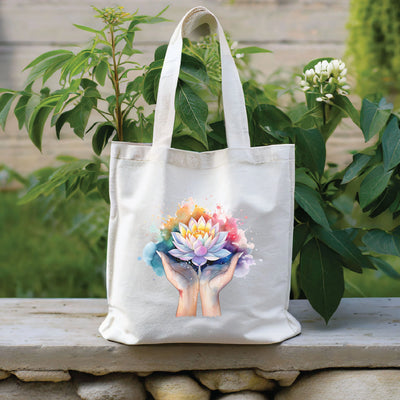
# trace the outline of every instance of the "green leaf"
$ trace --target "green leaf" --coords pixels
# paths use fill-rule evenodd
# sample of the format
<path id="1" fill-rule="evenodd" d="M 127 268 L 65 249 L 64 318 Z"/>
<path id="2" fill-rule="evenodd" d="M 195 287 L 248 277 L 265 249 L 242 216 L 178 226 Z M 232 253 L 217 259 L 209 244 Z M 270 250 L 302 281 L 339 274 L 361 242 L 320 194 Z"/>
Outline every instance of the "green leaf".
<path id="1" fill-rule="evenodd" d="M 318 58 L 311 61 L 303 68 L 303 73 L 304 73 L 308 70 L 312 68 L 314 68 L 315 65 L 319 63 L 318 62 L 326 60 L 328 62 L 332 61 L 334 59 L 331 57 L 321 57 L 323 58 Z"/>
<path id="2" fill-rule="evenodd" d="M 99 192 L 104 200 L 105 200 L 107 204 L 110 204 L 109 191 L 109 181 L 108 177 L 100 177 L 102 178 L 98 178 L 96 185 Z"/>
<path id="3" fill-rule="evenodd" d="M 324 226 L 327 230 L 331 229 L 324 210 L 322 205 L 323 203 L 320 195 L 317 191 L 312 189 L 300 183 L 296 184 L 295 191 L 295 199 L 299 206 L 318 224 Z"/>
<path id="4" fill-rule="evenodd" d="M 307 173 L 308 169 L 302 167 L 300 168 L 296 168 L 295 171 L 295 180 L 296 184 L 304 184 L 304 185 L 309 187 L 314 190 L 318 190 L 318 185 L 316 181 Z"/>
<path id="5" fill-rule="evenodd" d="M 25 70 L 31 68 L 35 66 L 45 60 L 49 58 L 51 58 L 58 55 L 63 55 L 67 54 L 72 55 L 74 53 L 69 50 L 60 49 L 58 50 L 54 50 L 44 53 L 35 59 L 28 65 L 23 69 Z"/>
<path id="6" fill-rule="evenodd" d="M 328 106 L 328 114 L 327 119 L 324 124 L 323 122 L 321 125 L 318 121 L 318 126 L 324 139 L 327 140 L 337 127 L 342 120 L 342 119 L 345 115 L 342 110 L 341 110 L 337 107 L 330 107 L 325 103 L 321 103 L 321 106 L 326 109 Z"/>
<path id="7" fill-rule="evenodd" d="M 384 260 L 380 258 L 369 256 L 371 257 L 369 257 L 373 264 L 386 275 L 391 278 L 393 279 L 400 280 L 400 273 L 395 270 L 389 263 Z"/>
<path id="8" fill-rule="evenodd" d="M 21 96 L 16 105 L 14 111 L 14 113 L 18 121 L 18 126 L 21 130 L 25 123 L 26 109 L 27 104 L 31 97 L 31 95 L 25 95 Z"/>
<path id="9" fill-rule="evenodd" d="M 253 118 L 255 122 L 260 126 L 263 131 L 270 135 L 276 138 L 276 133 L 279 131 L 284 131 L 288 128 L 292 126 L 292 122 L 290 118 L 283 112 L 278 108 L 273 105 L 267 104 L 260 104 L 254 109 L 253 114 Z"/>
<path id="10" fill-rule="evenodd" d="M 154 59 L 154 60 L 158 60 L 166 58 L 165 57 L 165 56 L 168 46 L 169 45 L 165 44 L 160 46 L 155 50 Z"/>
<path id="11" fill-rule="evenodd" d="M 384 191 L 388 184 L 392 175 L 393 171 L 385 171 L 383 164 L 379 164 L 372 168 L 368 174 L 365 177 L 360 186 L 359 193 L 359 200 L 361 208 L 363 209 L 367 206 L 373 201 Z"/>
<path id="12" fill-rule="evenodd" d="M 73 156 L 67 155 L 58 155 L 56 158 L 57 161 L 60 161 L 64 163 L 68 163 L 72 162 L 79 161 L 79 158 Z"/>
<path id="13" fill-rule="evenodd" d="M 344 292 L 344 277 L 340 259 L 337 254 L 316 239 L 312 239 L 303 248 L 300 258 L 299 272 L 300 278 L 300 285 L 310 303 L 315 310 L 324 318 L 327 323 L 339 305 Z"/>
<path id="14" fill-rule="evenodd" d="M 391 112 L 393 106 L 389 104 L 385 103 L 375 104 L 366 99 L 363 99 L 360 118 L 361 120 L 361 128 L 365 138 L 365 142 L 369 141 L 372 137 L 381 132 L 386 124 L 390 116 Z"/>
<path id="15" fill-rule="evenodd" d="M 110 123 L 103 123 L 98 126 L 93 136 L 92 141 L 92 147 L 94 151 L 97 155 L 100 155 L 102 151 L 106 146 L 109 140 L 115 132 L 115 127 Z"/>
<path id="16" fill-rule="evenodd" d="M 121 75 L 119 77 L 120 80 L 122 80 L 128 77 L 128 73 L 132 71 L 136 71 L 139 69 L 137 68 L 127 68 L 129 69 L 125 69 Z"/>
<path id="17" fill-rule="evenodd" d="M 84 136 L 91 111 L 96 104 L 96 97 L 87 97 L 83 96 L 78 104 L 72 109 L 61 114 L 58 118 L 56 122 L 56 133 L 58 138 L 60 136 L 60 132 L 64 124 L 68 122 L 71 127 L 76 135 L 81 138 Z"/>
<path id="18" fill-rule="evenodd" d="M 156 103 L 157 94 L 159 79 L 160 79 L 161 69 L 163 64 L 163 60 L 157 60 L 150 64 L 149 71 L 145 74 L 143 86 L 143 96 L 146 102 L 150 105 Z"/>
<path id="19" fill-rule="evenodd" d="M 86 89 L 84 93 L 84 97 L 89 98 L 94 98 L 99 99 L 101 98 L 101 94 L 100 93 L 97 89 L 93 87 L 90 87 Z"/>
<path id="20" fill-rule="evenodd" d="M 184 124 L 193 131 L 193 138 L 200 142 L 208 149 L 208 145 L 206 131 L 206 123 L 208 115 L 208 107 L 206 103 L 191 89 L 189 85 L 182 81 L 178 81 L 175 103 L 175 107 L 178 114 Z"/>
<path id="21" fill-rule="evenodd" d="M 397 189 L 392 186 L 388 186 L 380 196 L 368 206 L 365 208 L 365 212 L 371 210 L 369 217 L 374 218 L 381 214 L 389 208 L 394 201 L 396 201 Z"/>
<path id="22" fill-rule="evenodd" d="M 269 104 L 276 105 L 277 101 L 277 92 L 283 88 L 270 84 L 262 86 L 258 84 L 253 80 L 249 80 L 243 83 L 243 91 L 244 93 L 246 106 L 249 106 L 251 113 L 259 104 Z M 218 93 L 220 89 L 218 86 Z M 219 77 L 218 79 L 218 85 L 219 83 Z"/>
<path id="23" fill-rule="evenodd" d="M 378 229 L 374 229 L 369 231 L 363 236 L 362 240 L 369 250 L 376 253 L 389 255 L 400 256 L 400 235 L 392 232 L 392 233 L 387 232 Z"/>
<path id="24" fill-rule="evenodd" d="M 362 254 L 360 250 L 351 240 L 348 234 L 345 230 L 327 230 L 318 225 L 313 225 L 311 228 L 317 238 L 337 253 L 341 255 L 344 263 L 344 266 L 353 271 L 358 273 L 362 273 L 362 268 L 375 269 L 371 262 Z"/>
<path id="25" fill-rule="evenodd" d="M 12 103 L 14 100 L 16 96 L 16 94 L 9 93 L 5 93 L 0 96 L 0 125 L 4 131 L 5 128 L 7 117 L 9 113 Z"/>
<path id="26" fill-rule="evenodd" d="M 73 53 L 69 54 L 60 55 L 51 59 L 52 63 L 52 64 L 47 67 L 43 73 L 43 77 L 42 84 L 43 84 L 57 71 L 63 67 L 66 63 L 68 61 L 73 57 Z"/>
<path id="27" fill-rule="evenodd" d="M 132 29 L 128 29 L 125 34 L 122 34 L 121 36 L 123 40 L 124 40 L 126 44 L 124 47 L 124 49 L 132 49 L 133 43 L 135 36 L 136 32 L 141 29 L 134 27 Z"/>
<path id="28" fill-rule="evenodd" d="M 389 210 L 393 213 L 400 211 L 400 186 L 398 183 L 393 190 L 396 190 L 396 197 L 391 205 L 390 204 Z M 392 217 L 395 218 L 395 217 L 396 216 Z"/>
<path id="29" fill-rule="evenodd" d="M 13 93 L 17 94 L 18 92 L 14 90 L 4 88 L 0 88 L 0 93 Z"/>
<path id="30" fill-rule="evenodd" d="M 312 129 L 315 125 L 314 121 L 316 118 L 320 118 L 321 115 L 320 104 L 310 109 L 308 109 L 304 104 L 300 104 L 296 106 L 293 112 L 292 118 L 295 122 L 293 123 L 298 127 L 304 129 Z"/>
<path id="31" fill-rule="evenodd" d="M 292 260 L 293 262 L 302 248 L 310 232 L 309 226 L 307 224 L 303 223 L 295 226 L 293 233 L 293 247 L 292 256 Z"/>
<path id="32" fill-rule="evenodd" d="M 208 150 L 208 147 L 207 147 L 201 142 L 196 139 L 193 134 L 187 133 L 189 134 L 182 134 L 178 136 L 176 135 L 173 136 L 171 146 L 174 148 L 184 150 L 199 152 L 203 152 Z"/>
<path id="33" fill-rule="evenodd" d="M 97 175 L 94 171 L 90 171 L 90 172 L 81 177 L 79 182 L 80 188 L 81 191 L 85 194 L 87 194 L 96 188 L 96 175 Z"/>
<path id="34" fill-rule="evenodd" d="M 206 66 L 201 61 L 196 58 L 183 53 L 182 55 L 181 64 L 180 74 L 179 76 L 183 81 L 191 83 L 208 83 L 208 76 Z"/>
<path id="35" fill-rule="evenodd" d="M 102 86 L 104 86 L 108 70 L 108 64 L 106 61 L 102 60 L 95 68 L 94 73 L 95 71 L 95 77 L 98 83 Z"/>
<path id="36" fill-rule="evenodd" d="M 332 100 L 332 104 L 337 107 L 344 112 L 347 116 L 351 118 L 354 123 L 359 127 L 360 127 L 360 115 L 359 111 L 355 108 L 347 96 L 339 95 L 335 95 L 333 99 Z"/>
<path id="37" fill-rule="evenodd" d="M 143 54 L 143 52 L 137 49 L 134 49 L 132 48 L 127 44 L 123 47 L 122 54 L 127 56 L 129 57 L 133 55 L 134 54 Z"/>
<path id="38" fill-rule="evenodd" d="M 44 126 L 49 116 L 53 109 L 53 106 L 44 106 L 44 107 L 39 104 L 38 108 L 34 111 L 30 119 L 29 124 L 29 128 L 28 130 L 29 136 L 34 145 L 41 151 L 42 141 L 43 132 Z"/>
<path id="39" fill-rule="evenodd" d="M 53 192 L 58 187 L 64 184 L 70 179 L 78 177 L 87 175 L 88 172 L 84 170 L 85 166 L 91 161 L 85 160 L 79 160 L 74 162 L 70 162 L 57 168 L 52 172 L 50 176 L 44 176 L 43 180 L 39 183 L 34 186 L 19 200 L 18 204 L 24 204 L 33 200 L 42 195 L 46 196 Z M 47 170 L 43 171 L 46 175 Z M 43 170 L 38 170 L 40 172 Z"/>
<path id="40" fill-rule="evenodd" d="M 66 112 L 60 114 L 55 122 L 56 131 L 56 135 L 57 139 L 60 139 L 61 137 L 61 130 L 64 125 L 69 117 L 70 113 L 70 111 L 66 111 Z"/>
<path id="41" fill-rule="evenodd" d="M 272 51 L 260 47 L 254 46 L 249 46 L 247 47 L 235 49 L 235 53 L 238 54 L 247 54 L 266 53 L 272 53 Z"/>
<path id="42" fill-rule="evenodd" d="M 299 128 L 292 128 L 295 135 L 296 145 L 296 162 L 300 165 L 304 166 L 317 173 L 321 176 L 324 170 L 326 157 L 326 149 L 324 140 L 320 132 L 316 129 L 306 130 Z"/>
<path id="43" fill-rule="evenodd" d="M 72 80 L 74 76 L 80 75 L 86 72 L 87 68 L 88 68 L 89 62 L 93 63 L 97 62 L 97 57 L 92 51 L 88 49 L 84 49 L 77 54 L 69 60 L 69 62 L 64 65 L 61 71 L 60 81 L 63 82 L 67 81 L 67 79 Z"/>
<path id="44" fill-rule="evenodd" d="M 79 90 L 81 79 L 71 81 L 70 86 L 64 89 L 59 90 L 60 97 L 54 109 L 54 113 L 52 119 L 51 124 L 53 127 L 55 123 L 59 116 L 59 113 L 69 104 L 80 97 L 81 95 L 76 92 Z"/>
<path id="45" fill-rule="evenodd" d="M 209 150 L 216 150 L 220 149 L 227 148 L 227 144 L 225 126 L 224 120 L 220 121 L 218 121 L 210 124 L 211 131 L 208 132 L 208 136 Z"/>
<path id="46" fill-rule="evenodd" d="M 136 92 L 134 93 L 141 92 L 144 81 L 144 76 L 139 76 L 134 79 L 134 80 L 129 82 L 127 85 L 125 92 L 126 93 Z"/>
<path id="47" fill-rule="evenodd" d="M 101 36 L 105 39 L 106 39 L 106 36 L 103 31 L 92 28 L 86 26 L 75 24 L 73 24 L 76 28 L 89 32 L 97 34 Z"/>
<path id="48" fill-rule="evenodd" d="M 384 131 L 382 138 L 382 145 L 384 166 L 386 171 L 390 170 L 397 166 L 400 162 L 400 137 L 399 120 L 393 116 L 390 120 Z"/>
<path id="49" fill-rule="evenodd" d="M 123 135 L 124 141 L 140 143 L 152 143 L 153 123 L 141 116 L 139 121 L 127 120 L 123 121 Z"/>
<path id="50" fill-rule="evenodd" d="M 29 129 L 29 122 L 32 115 L 35 110 L 40 103 L 40 96 L 36 95 L 37 94 L 32 94 L 32 95 L 28 101 L 25 108 L 25 124 Z"/>
<path id="51" fill-rule="evenodd" d="M 79 189 L 80 183 L 80 177 L 73 177 L 65 182 L 65 191 L 66 199 L 68 199 L 72 197 L 77 191 Z"/>
<path id="52" fill-rule="evenodd" d="M 30 72 L 28 76 L 25 84 L 28 85 L 32 83 L 42 76 L 43 76 L 43 83 L 58 69 L 62 67 L 63 70 L 75 57 L 71 51 L 70 54 L 63 54 L 46 59 L 41 62 L 33 67 Z"/>
<path id="53" fill-rule="evenodd" d="M 86 89 L 92 88 L 96 88 L 97 87 L 97 83 L 91 79 L 86 78 L 82 78 L 80 81 L 79 85 L 86 91 Z"/>
<path id="54" fill-rule="evenodd" d="M 373 157 L 371 156 L 366 154 L 358 153 L 354 155 L 353 156 L 353 160 L 351 164 L 347 167 L 341 183 L 345 184 L 351 181 L 359 175 L 363 170 L 371 159 Z"/>

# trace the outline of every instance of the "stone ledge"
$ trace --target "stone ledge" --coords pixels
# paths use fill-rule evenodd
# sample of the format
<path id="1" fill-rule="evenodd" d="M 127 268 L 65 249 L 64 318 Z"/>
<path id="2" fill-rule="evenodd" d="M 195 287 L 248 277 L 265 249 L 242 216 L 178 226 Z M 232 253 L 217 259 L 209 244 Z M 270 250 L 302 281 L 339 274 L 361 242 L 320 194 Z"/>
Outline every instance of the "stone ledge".
<path id="1" fill-rule="evenodd" d="M 384 299 L 345 299 L 328 325 L 313 311 L 307 301 L 300 300 L 290 301 L 290 312 L 302 322 L 303 334 L 277 345 L 212 345 L 188 344 L 127 346 L 107 341 L 100 336 L 97 330 L 106 312 L 106 302 L 102 299 L 0 299 L 2 317 L 0 327 L 0 370 L 11 371 L 30 371 L 72 370 L 101 375 L 113 372 L 134 372 L 198 370 L 256 368 L 266 371 L 303 371 L 330 368 L 400 368 L 400 298 Z"/>

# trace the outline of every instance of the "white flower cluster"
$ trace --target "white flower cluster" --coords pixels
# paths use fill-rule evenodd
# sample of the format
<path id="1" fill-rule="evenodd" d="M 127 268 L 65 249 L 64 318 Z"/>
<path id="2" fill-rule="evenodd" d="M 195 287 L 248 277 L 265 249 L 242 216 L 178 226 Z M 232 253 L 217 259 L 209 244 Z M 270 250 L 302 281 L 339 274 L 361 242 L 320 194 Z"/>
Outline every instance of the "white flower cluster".
<path id="1" fill-rule="evenodd" d="M 320 61 L 312 68 L 305 71 L 303 79 L 299 82 L 301 87 L 304 92 L 312 92 L 322 94 L 316 100 L 320 102 L 327 102 L 334 97 L 335 92 L 342 95 L 348 94 L 350 87 L 347 83 L 347 77 L 346 79 L 347 70 L 345 63 L 337 59 L 335 59 L 329 62 L 326 60 Z"/>

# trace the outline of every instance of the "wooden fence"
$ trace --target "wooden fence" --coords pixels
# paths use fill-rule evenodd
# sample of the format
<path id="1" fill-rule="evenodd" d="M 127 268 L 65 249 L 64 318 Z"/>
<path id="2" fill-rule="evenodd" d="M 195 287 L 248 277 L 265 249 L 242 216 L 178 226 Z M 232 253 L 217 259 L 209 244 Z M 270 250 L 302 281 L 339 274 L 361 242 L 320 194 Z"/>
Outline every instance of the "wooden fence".
<path id="1" fill-rule="evenodd" d="M 202 0 L 202 4 L 218 15 L 224 27 L 240 45 L 257 45 L 272 50 L 273 54 L 262 54 L 253 56 L 253 65 L 267 76 L 280 68 L 301 70 L 302 66 L 311 59 L 323 56 L 343 57 L 346 33 L 345 26 L 348 16 L 349 0 L 240 0 L 230 1 Z M 87 38 L 86 33 L 73 27 L 73 23 L 92 26 L 98 25 L 99 21 L 93 18 L 92 4 L 101 7 L 113 5 L 110 1 L 101 0 L 0 0 L 0 87 L 22 88 L 27 75 L 22 69 L 34 58 L 43 52 L 76 43 L 84 43 Z M 54 157 L 59 154 L 68 154 L 80 156 L 90 156 L 90 137 L 82 141 L 69 132 L 65 133 L 61 142 L 56 139 L 53 129 L 46 127 L 42 154 L 31 144 L 25 131 L 18 131 L 16 120 L 11 118 L 7 123 L 5 133 L 0 132 L 0 161 L 24 173 L 31 171 L 36 168 L 54 163 Z M 177 0 L 173 1 L 157 0 L 149 1 L 143 0 L 131 1 L 121 0 L 117 3 L 129 11 L 139 10 L 140 14 L 154 15 L 168 5 L 171 5 L 164 15 L 172 22 L 146 26 L 136 37 L 137 45 L 144 53 L 136 57 L 139 62 L 151 62 L 155 48 L 168 40 L 177 22 L 186 11 L 201 3 L 191 0 Z M 361 134 L 346 120 L 330 140 L 327 159 L 344 165 L 352 160 L 347 150 L 360 148 L 363 143 Z"/>

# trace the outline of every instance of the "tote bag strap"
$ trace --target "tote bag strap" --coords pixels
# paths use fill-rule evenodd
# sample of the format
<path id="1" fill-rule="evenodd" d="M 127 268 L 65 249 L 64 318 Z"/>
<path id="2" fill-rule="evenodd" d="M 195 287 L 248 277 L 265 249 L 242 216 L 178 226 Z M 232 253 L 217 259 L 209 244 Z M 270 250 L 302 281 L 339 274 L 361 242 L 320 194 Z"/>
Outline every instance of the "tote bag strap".
<path id="1" fill-rule="evenodd" d="M 181 62 L 182 44 L 182 34 L 188 35 L 198 27 L 204 24 L 209 25 L 211 30 L 217 32 L 220 44 L 222 79 L 222 91 L 227 141 L 228 147 L 250 147 L 250 142 L 244 96 L 238 72 L 223 30 L 217 18 L 205 7 L 195 7 L 187 13 L 179 23 L 170 40 L 164 61 L 160 78 L 155 113 L 153 140 L 153 147 L 170 147 L 172 138 L 175 115 L 175 95 Z"/>

